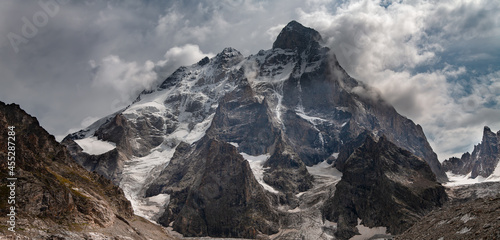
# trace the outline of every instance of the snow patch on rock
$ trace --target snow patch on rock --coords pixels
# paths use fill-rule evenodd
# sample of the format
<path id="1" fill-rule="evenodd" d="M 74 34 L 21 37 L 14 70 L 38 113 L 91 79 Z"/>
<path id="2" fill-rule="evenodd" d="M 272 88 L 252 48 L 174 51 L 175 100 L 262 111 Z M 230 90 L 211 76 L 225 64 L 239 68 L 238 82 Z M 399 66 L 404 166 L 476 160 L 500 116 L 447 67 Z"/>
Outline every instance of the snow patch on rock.
<path id="1" fill-rule="evenodd" d="M 82 151 L 91 155 L 99 155 L 107 152 L 112 150 L 116 148 L 116 144 L 114 143 L 100 140 L 96 137 L 88 137 L 88 138 L 73 140 L 84 150 Z"/>
<path id="2" fill-rule="evenodd" d="M 269 159 L 270 155 L 268 154 L 267 154 L 256 156 L 249 155 L 245 153 L 240 153 L 243 157 L 245 159 L 248 161 L 253 174 L 258 182 L 261 184 L 264 189 L 272 193 L 277 193 L 279 192 L 266 183 L 265 183 L 263 179 L 264 173 L 265 168 L 263 166 L 265 162 Z"/>
<path id="3" fill-rule="evenodd" d="M 342 177 L 342 173 L 331 165 L 327 161 L 323 161 L 311 167 L 307 167 L 308 172 L 314 176 L 320 176 L 332 178 L 332 180 L 340 180 Z"/>
<path id="4" fill-rule="evenodd" d="M 375 239 L 384 239 L 383 237 L 391 236 L 387 234 L 387 228 L 385 227 L 378 227 L 370 228 L 365 226 L 361 224 L 361 219 L 358 219 L 358 223 L 357 228 L 359 232 L 362 235 L 357 235 L 350 238 L 350 240 L 354 240 Z"/>
<path id="5" fill-rule="evenodd" d="M 455 232 L 458 234 L 464 234 L 470 232 L 471 229 L 467 227 L 462 228 L 460 231 Z"/>
<path id="6" fill-rule="evenodd" d="M 120 184 L 120 186 L 123 190 L 125 195 L 132 205 L 135 214 L 150 220 L 155 220 L 154 218 L 164 209 L 164 205 L 167 204 L 170 198 L 168 194 L 161 194 L 148 198 L 143 197 L 146 184 L 152 179 L 156 178 L 164 167 L 166 166 L 172 157 L 175 151 L 175 148 L 171 149 L 157 149 L 147 156 L 139 158 L 134 158 L 125 163 Z"/>

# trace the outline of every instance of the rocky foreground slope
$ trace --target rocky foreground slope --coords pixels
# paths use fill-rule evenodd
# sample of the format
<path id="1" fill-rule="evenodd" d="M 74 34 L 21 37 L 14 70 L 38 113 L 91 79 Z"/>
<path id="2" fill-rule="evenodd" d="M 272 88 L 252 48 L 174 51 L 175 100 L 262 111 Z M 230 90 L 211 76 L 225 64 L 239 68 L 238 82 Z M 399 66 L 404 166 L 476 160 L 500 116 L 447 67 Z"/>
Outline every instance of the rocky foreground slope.
<path id="1" fill-rule="evenodd" d="M 0 203 L 0 238 L 4 239 L 8 236 L 24 236 L 30 239 L 137 239 L 171 239 L 162 228 L 134 215 L 130 202 L 125 197 L 122 190 L 107 179 L 97 174 L 89 172 L 74 161 L 67 149 L 56 141 L 54 137 L 48 133 L 41 127 L 36 119 L 25 112 L 17 105 L 0 102 L 0 157 L 1 177 L 0 190 L 1 194 Z M 15 164 L 13 169 L 8 168 L 6 159 L 10 155 L 7 146 L 15 146 Z M 7 222 L 7 214 L 12 213 L 11 207 L 15 207 L 15 227 L 10 230 L 11 224 Z M 9 202 L 7 196 L 12 196 L 12 181 L 15 186 L 15 203 Z M 8 177 L 17 179 L 7 181 Z M 13 170 L 12 175 L 6 170 Z M 8 141 L 16 145 L 8 145 Z M 8 139 L 9 135 L 16 138 Z M 8 134 L 15 131 L 15 135 Z M 12 126 L 14 130 L 8 128 Z"/>
<path id="2" fill-rule="evenodd" d="M 431 212 L 402 234 L 396 237 L 397 240 L 430 239 L 430 240 L 449 239 L 465 240 L 470 239 L 480 239 L 489 240 L 500 239 L 500 182 L 488 182 L 476 184 L 450 187 L 447 191 L 451 199 L 449 203 L 442 207 Z"/>

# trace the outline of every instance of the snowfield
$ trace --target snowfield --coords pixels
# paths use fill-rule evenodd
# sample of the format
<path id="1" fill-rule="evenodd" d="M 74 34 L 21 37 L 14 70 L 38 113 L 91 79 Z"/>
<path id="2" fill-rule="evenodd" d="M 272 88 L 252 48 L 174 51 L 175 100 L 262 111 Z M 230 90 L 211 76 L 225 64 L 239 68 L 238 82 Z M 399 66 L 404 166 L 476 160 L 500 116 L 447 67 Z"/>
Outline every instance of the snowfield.
<path id="1" fill-rule="evenodd" d="M 143 197 L 145 186 L 151 179 L 158 176 L 162 169 L 168 164 L 176 149 L 159 149 L 146 156 L 141 158 L 134 158 L 126 162 L 125 163 L 120 184 L 120 186 L 123 190 L 125 195 L 132 205 L 135 214 L 146 218 L 147 219 L 154 221 L 157 215 L 163 211 L 166 203 L 167 205 L 171 197 L 167 194 L 161 194 L 148 198 Z"/>
<path id="2" fill-rule="evenodd" d="M 91 155 L 98 155 L 103 154 L 116 148 L 116 144 L 111 142 L 108 142 L 97 139 L 97 137 L 91 137 L 87 138 L 81 139 L 74 141 L 84 150 L 82 151 Z"/>
<path id="3" fill-rule="evenodd" d="M 386 227 L 378 227 L 370 228 L 365 226 L 361 224 L 361 219 L 358 219 L 358 225 L 356 226 L 358 230 L 361 235 L 356 235 L 349 239 L 351 240 L 355 240 L 376 239 L 388 239 L 384 237 L 388 237 L 391 235 L 387 234 L 387 230 Z"/>
<path id="4" fill-rule="evenodd" d="M 450 181 L 443 185 L 451 187 L 454 186 L 467 185 L 485 182 L 500 182 L 500 161 L 499 161 L 494 171 L 488 178 L 483 178 L 485 177 L 478 176 L 474 179 L 470 177 L 471 173 L 467 175 L 463 175 L 453 174 L 451 171 L 446 173 Z"/>
<path id="5" fill-rule="evenodd" d="M 264 189 L 270 192 L 274 193 L 278 193 L 279 192 L 266 183 L 265 183 L 263 179 L 264 171 L 265 170 L 263 166 L 265 162 L 269 159 L 270 155 L 268 154 L 256 156 L 249 155 L 245 153 L 240 153 L 243 157 L 245 159 L 248 161 L 253 174 L 258 182 L 262 185 Z"/>

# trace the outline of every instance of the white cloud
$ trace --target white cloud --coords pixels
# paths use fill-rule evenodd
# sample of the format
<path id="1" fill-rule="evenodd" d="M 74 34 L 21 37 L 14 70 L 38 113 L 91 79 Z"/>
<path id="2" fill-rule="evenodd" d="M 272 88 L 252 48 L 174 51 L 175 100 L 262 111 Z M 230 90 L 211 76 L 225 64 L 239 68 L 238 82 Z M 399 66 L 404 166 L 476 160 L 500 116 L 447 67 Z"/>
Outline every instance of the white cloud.
<path id="1" fill-rule="evenodd" d="M 120 102 L 124 104 L 130 103 L 131 98 L 135 95 L 136 96 L 142 90 L 150 88 L 153 83 L 157 80 L 157 75 L 154 71 L 155 63 L 148 61 L 141 65 L 135 62 L 136 61 L 129 62 L 122 60 L 119 56 L 111 55 L 104 58 L 97 65 L 94 60 L 89 62 L 94 73 L 92 84 L 93 87 L 100 88 L 104 87 L 117 92 L 120 96 Z"/>
<path id="2" fill-rule="evenodd" d="M 160 17 L 155 28 L 155 33 L 158 40 L 168 40 L 176 44 L 185 44 L 191 42 L 201 43 L 217 37 L 217 35 L 228 29 L 230 24 L 224 19 L 225 14 L 219 14 L 220 10 L 212 4 L 199 2 L 196 6 L 191 6 L 191 8 L 187 9 L 181 3 L 175 4 L 167 10 L 165 14 Z"/>
<path id="3" fill-rule="evenodd" d="M 114 92 L 119 98 L 115 99 L 112 103 L 114 109 L 118 109 L 127 105 L 136 98 L 141 91 L 152 89 L 179 67 L 193 64 L 205 57 L 212 57 L 215 55 L 211 53 L 206 54 L 201 51 L 197 45 L 187 44 L 180 47 L 174 47 L 170 49 L 165 53 L 164 58 L 156 63 L 148 60 L 141 65 L 134 61 L 125 61 L 118 56 L 112 55 L 107 56 L 97 63 L 94 60 L 88 61 L 93 75 L 92 86 L 95 88 L 105 88 Z"/>
<path id="4" fill-rule="evenodd" d="M 422 20 L 425 16 L 426 10 L 431 8 L 432 4 L 424 4 L 416 6 L 412 6 L 405 4 L 393 4 L 387 9 L 379 5 L 378 1 L 352 1 L 341 6 L 334 16 L 325 9 L 310 13 L 302 12 L 300 18 L 304 23 L 317 29 L 322 33 L 346 70 L 353 73 L 382 71 L 386 69 L 411 68 L 431 60 L 435 55 L 433 51 L 441 47 L 438 45 L 431 45 L 425 44 L 425 48 L 420 46 L 425 35 L 425 26 Z"/>
<path id="5" fill-rule="evenodd" d="M 164 57 L 165 59 L 160 61 L 156 63 L 155 70 L 158 74 L 161 79 L 164 79 L 170 75 L 176 69 L 181 66 L 185 66 L 193 64 L 205 57 L 211 57 L 216 56 L 212 53 L 203 53 L 200 49 L 198 45 L 188 44 L 180 47 L 174 47 L 170 49 L 165 53 Z"/>
<path id="6" fill-rule="evenodd" d="M 278 25 L 271 27 L 266 31 L 266 34 L 268 34 L 270 40 L 273 41 L 277 38 L 282 29 L 287 25 L 283 24 L 278 24 Z"/>
<path id="7" fill-rule="evenodd" d="M 472 90 L 460 84 L 462 80 L 470 84 L 474 79 L 461 80 L 470 77 L 467 67 L 448 64 L 438 56 L 453 42 L 466 40 L 474 42 L 486 37 L 499 36 L 500 26 L 499 15 L 494 13 L 500 6 L 499 2 L 466 0 L 460 1 L 425 1 L 385 2 L 365 0 L 345 1 L 335 12 L 328 10 L 327 3 L 313 11 L 299 10 L 300 21 L 307 26 L 315 28 L 322 34 L 328 45 L 346 71 L 354 77 L 380 90 L 382 96 L 401 113 L 422 125 L 434 149 L 442 160 L 451 156 L 464 152 L 464 148 L 471 146 L 482 133 L 482 125 L 495 125 L 500 114 L 496 78 L 491 74 L 485 77 L 490 81 L 482 80 L 472 84 Z M 496 108 L 486 107 L 487 102 L 496 104 Z M 471 58 L 484 55 L 471 54 Z"/>

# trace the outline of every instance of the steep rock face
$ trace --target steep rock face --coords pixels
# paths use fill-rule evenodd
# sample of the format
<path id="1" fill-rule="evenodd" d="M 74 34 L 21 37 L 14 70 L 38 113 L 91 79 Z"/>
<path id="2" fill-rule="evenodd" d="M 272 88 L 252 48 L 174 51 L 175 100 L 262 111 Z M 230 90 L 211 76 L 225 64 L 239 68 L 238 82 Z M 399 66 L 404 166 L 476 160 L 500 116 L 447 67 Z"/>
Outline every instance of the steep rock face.
<path id="1" fill-rule="evenodd" d="M 370 227 L 384 226 L 392 234 L 398 234 L 409 228 L 421 217 L 433 208 L 441 205 L 448 199 L 443 187 L 439 184 L 426 162 L 407 151 L 398 147 L 382 136 L 377 142 L 371 137 L 367 137 L 363 145 L 354 152 L 345 163 L 341 181 L 337 184 L 334 196 L 326 202 L 323 211 L 324 217 L 331 221 L 338 222 L 338 228 L 335 234 L 339 239 L 348 239 L 356 234 L 357 219 L 361 219 L 361 224 Z"/>
<path id="2" fill-rule="evenodd" d="M 472 179 L 478 177 L 476 176 L 489 177 L 494 172 L 500 161 L 500 131 L 495 134 L 489 127 L 485 126 L 483 132 L 483 137 L 481 143 L 475 146 L 472 154 L 468 153 L 464 153 L 461 158 L 451 158 L 443 162 L 443 167 L 446 171 L 450 171 L 456 174 L 466 175 L 470 173 Z"/>
<path id="3" fill-rule="evenodd" d="M 279 190 L 285 193 L 295 193 L 304 192 L 313 186 L 313 178 L 306 169 L 306 166 L 297 154 L 286 143 L 282 136 L 278 137 L 274 146 L 274 151 L 264 166 L 265 167 L 269 168 L 264 175 L 264 181 Z"/>
<path id="4" fill-rule="evenodd" d="M 220 100 L 219 105 L 216 111 L 210 127 L 207 131 L 207 135 L 218 138 L 225 141 L 238 144 L 238 150 L 251 155 L 260 155 L 272 151 L 274 140 L 279 134 L 279 130 L 273 124 L 272 120 L 269 116 L 269 107 L 266 101 L 259 101 L 247 80 L 243 78 L 241 71 L 241 75 L 236 77 L 240 79 L 237 88 L 227 94 Z"/>
<path id="5" fill-rule="evenodd" d="M 39 124 L 37 120 L 26 113 L 17 105 L 7 105 L 0 101 L 0 142 L 3 146 L 7 146 L 8 126 L 15 126 L 15 140 L 9 140 L 15 142 L 16 154 L 15 177 L 18 179 L 16 183 L 16 207 L 19 229 L 23 229 L 18 234 L 43 238 L 51 238 L 50 233 L 40 233 L 47 225 L 51 227 L 54 236 L 72 236 L 78 240 L 84 234 L 82 230 L 93 231 L 101 229 L 112 229 L 120 223 L 127 226 L 131 229 L 129 221 L 137 221 L 129 201 L 124 196 L 122 190 L 103 177 L 89 172 L 84 169 L 73 160 L 66 148 L 58 143 L 53 136 L 46 132 Z M 128 234 L 118 231 L 114 232 L 119 235 L 144 239 L 140 234 L 141 229 L 137 229 Z M 7 198 L 0 199 L 2 216 L 6 216 Z M 4 147 L 0 152 L 1 159 L 6 159 L 8 155 Z M 2 171 L 1 175 L 2 179 L 8 178 L 7 171 Z M 0 166 L 7 170 L 6 161 L 1 161 Z M 3 193 L 7 186 L 3 181 L 0 187 Z M 164 233 L 162 237 L 168 237 Z"/>
<path id="6" fill-rule="evenodd" d="M 297 193 L 309 189 L 312 185 L 313 178 L 307 171 L 306 166 L 303 162 L 286 141 L 286 136 L 281 133 L 280 126 L 273 122 L 274 115 L 267 102 L 259 98 L 252 89 L 247 79 L 242 79 L 235 90 L 227 94 L 220 102 L 211 125 L 207 131 L 207 135 L 238 145 L 238 151 L 255 156 L 265 154 L 271 155 L 264 167 L 269 167 L 264 174 L 264 181 L 279 190 L 286 193 Z M 315 132 L 313 135 L 317 136 Z"/>
<path id="7" fill-rule="evenodd" d="M 164 213 L 158 222 L 166 226 L 173 222 L 173 229 L 187 236 L 206 236 L 255 238 L 259 233 L 270 234 L 277 232 L 277 226 L 272 224 L 277 221 L 277 216 L 271 208 L 269 198 L 254 177 L 248 164 L 232 145 L 206 136 L 192 146 L 184 143 L 180 144 L 170 163 L 157 179 L 150 186 L 146 194 L 153 195 L 160 193 L 166 193 L 171 194 L 171 200 Z"/>
<path id="8" fill-rule="evenodd" d="M 365 131 L 361 133 L 354 139 L 345 143 L 340 149 L 339 153 L 334 163 L 334 167 L 335 167 L 340 171 L 344 171 L 345 165 L 345 164 L 349 158 L 359 147 L 363 145 L 367 139 L 368 138 L 373 137 L 373 136 L 369 131 Z"/>

